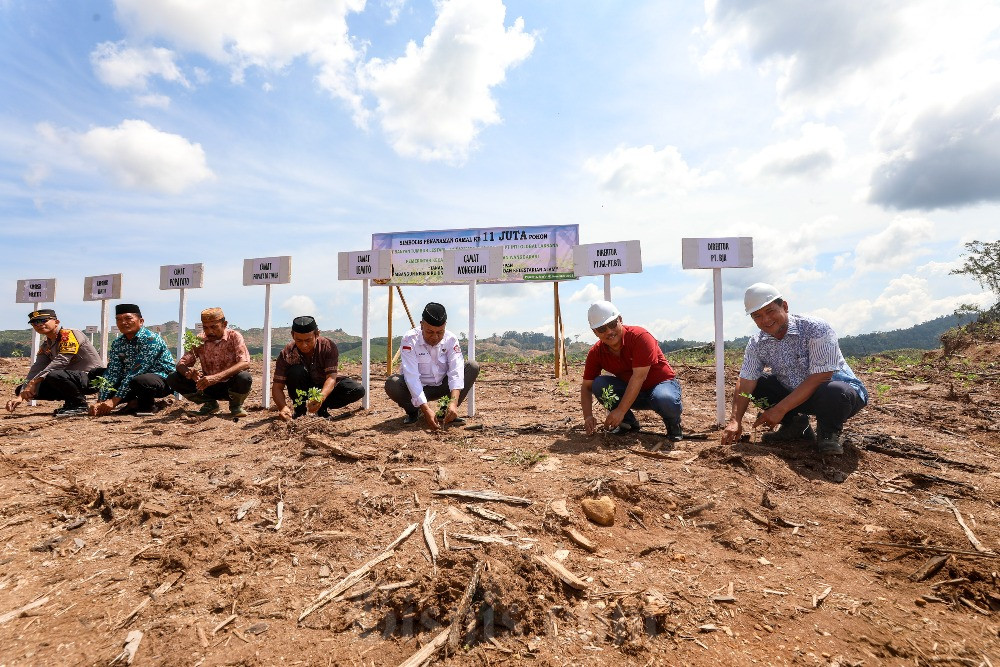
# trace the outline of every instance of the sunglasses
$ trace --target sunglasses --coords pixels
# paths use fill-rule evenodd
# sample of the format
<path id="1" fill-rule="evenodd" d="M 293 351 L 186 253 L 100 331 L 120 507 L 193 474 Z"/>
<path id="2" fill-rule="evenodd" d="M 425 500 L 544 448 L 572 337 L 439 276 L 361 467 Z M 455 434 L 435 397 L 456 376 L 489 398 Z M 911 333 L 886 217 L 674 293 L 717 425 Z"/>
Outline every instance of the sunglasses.
<path id="1" fill-rule="evenodd" d="M 594 328 L 593 331 L 597 334 L 602 334 L 610 330 L 616 329 L 618 325 L 618 321 L 617 318 L 610 322 L 603 325 L 599 327 Z"/>

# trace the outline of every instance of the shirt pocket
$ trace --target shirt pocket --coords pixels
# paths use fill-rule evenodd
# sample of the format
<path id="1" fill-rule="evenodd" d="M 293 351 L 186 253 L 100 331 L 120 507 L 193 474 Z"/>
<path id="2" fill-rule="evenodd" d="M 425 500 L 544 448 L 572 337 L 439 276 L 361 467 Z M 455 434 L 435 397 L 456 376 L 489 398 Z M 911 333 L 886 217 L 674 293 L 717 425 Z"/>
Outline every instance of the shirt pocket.
<path id="1" fill-rule="evenodd" d="M 418 363 L 418 370 L 421 376 L 431 376 L 431 363 Z"/>

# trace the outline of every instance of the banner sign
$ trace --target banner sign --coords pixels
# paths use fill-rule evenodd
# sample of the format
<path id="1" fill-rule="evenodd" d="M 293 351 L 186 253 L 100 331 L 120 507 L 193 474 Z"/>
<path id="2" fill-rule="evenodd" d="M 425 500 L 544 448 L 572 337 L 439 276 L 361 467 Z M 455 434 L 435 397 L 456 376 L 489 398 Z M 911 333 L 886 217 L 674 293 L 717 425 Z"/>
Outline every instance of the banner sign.
<path id="1" fill-rule="evenodd" d="M 175 289 L 200 288 L 203 286 L 203 264 L 200 263 L 196 264 L 166 265 L 160 267 L 160 283 L 159 290 Z"/>
<path id="2" fill-rule="evenodd" d="M 273 257 L 244 259 L 243 282 L 244 286 L 254 285 L 281 284 L 289 283 L 291 279 L 291 256 L 277 256 Z"/>
<path id="3" fill-rule="evenodd" d="M 472 249 L 447 249 L 443 251 L 443 275 L 446 282 L 489 281 L 503 278 L 504 259 L 502 246 L 491 247 Z"/>
<path id="4" fill-rule="evenodd" d="M 579 243 L 579 226 L 567 225 L 483 228 L 372 234 L 372 250 L 392 249 L 392 277 L 386 281 L 374 281 L 379 284 L 410 285 L 433 285 L 456 284 L 444 276 L 443 250 L 448 249 L 503 247 L 503 264 L 501 277 L 482 282 L 508 282 L 569 280 L 576 278 L 573 268 L 573 247 Z"/>
<path id="5" fill-rule="evenodd" d="M 18 280 L 16 290 L 16 303 L 32 303 L 51 302 L 55 300 L 56 278 L 50 278 L 48 279 L 38 279 Z"/>
<path id="6" fill-rule="evenodd" d="M 84 281 L 84 301 L 94 301 L 121 298 L 122 278 L 122 273 L 117 274 L 110 274 L 99 276 L 94 276 L 86 277 Z"/>
<path id="7" fill-rule="evenodd" d="M 723 238 L 682 238 L 682 269 L 747 268 L 753 267 L 753 248 L 752 237 L 727 237 Z"/>
<path id="8" fill-rule="evenodd" d="M 577 275 L 601 275 L 631 273 L 642 273 L 642 268 L 640 244 L 639 240 L 579 245 L 574 250 L 575 271 Z"/>

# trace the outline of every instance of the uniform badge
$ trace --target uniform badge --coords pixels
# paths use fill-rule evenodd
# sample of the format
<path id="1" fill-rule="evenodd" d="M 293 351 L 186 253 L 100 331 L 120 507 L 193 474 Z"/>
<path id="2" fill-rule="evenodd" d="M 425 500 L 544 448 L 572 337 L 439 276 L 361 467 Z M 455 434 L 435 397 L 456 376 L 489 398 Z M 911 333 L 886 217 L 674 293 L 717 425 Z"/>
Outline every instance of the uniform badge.
<path id="1" fill-rule="evenodd" d="M 65 354 L 74 355 L 78 353 L 80 345 L 72 331 L 64 329 L 60 334 L 60 337 L 58 347 L 58 352 L 61 354 Z"/>

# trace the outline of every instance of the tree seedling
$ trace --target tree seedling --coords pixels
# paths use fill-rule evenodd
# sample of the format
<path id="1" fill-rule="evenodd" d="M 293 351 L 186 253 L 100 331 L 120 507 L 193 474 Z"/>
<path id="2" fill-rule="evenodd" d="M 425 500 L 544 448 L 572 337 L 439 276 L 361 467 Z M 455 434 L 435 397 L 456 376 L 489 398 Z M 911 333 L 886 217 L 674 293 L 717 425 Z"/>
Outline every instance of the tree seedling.
<path id="1" fill-rule="evenodd" d="M 307 402 L 316 402 L 321 403 L 323 399 L 322 391 L 316 387 L 312 387 L 307 390 L 299 389 L 296 390 L 296 398 L 293 403 L 294 406 L 298 407 Z"/>
<path id="2" fill-rule="evenodd" d="M 104 376 L 98 376 L 90 381 L 89 386 L 95 388 L 99 391 L 105 391 L 109 393 L 117 393 L 117 391 L 113 384 Z"/>
<path id="3" fill-rule="evenodd" d="M 758 398 L 747 392 L 740 392 L 739 396 L 746 398 L 762 412 L 771 407 L 770 401 L 765 397 Z M 754 433 L 756 433 L 756 429 L 754 429 Z M 758 417 L 761 415 L 758 412 Z"/>
<path id="4" fill-rule="evenodd" d="M 196 333 L 190 330 L 185 330 L 183 338 L 183 345 L 185 352 L 190 351 L 196 347 L 200 346 L 203 342 Z"/>
<path id="5" fill-rule="evenodd" d="M 452 400 L 451 396 L 445 396 L 437 400 L 438 409 L 435 416 L 439 419 L 443 419 L 446 413 L 447 408 L 450 404 Z"/>
<path id="6" fill-rule="evenodd" d="M 599 399 L 601 403 L 609 412 L 614 409 L 614 408 L 620 400 L 620 398 L 616 393 L 613 387 L 609 385 L 604 388 L 601 393 Z"/>

